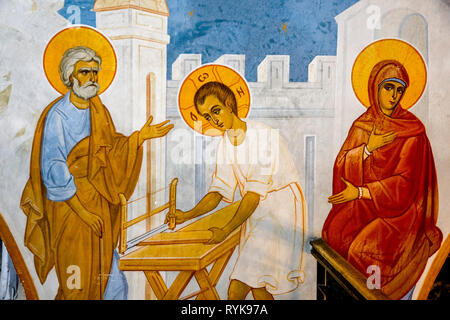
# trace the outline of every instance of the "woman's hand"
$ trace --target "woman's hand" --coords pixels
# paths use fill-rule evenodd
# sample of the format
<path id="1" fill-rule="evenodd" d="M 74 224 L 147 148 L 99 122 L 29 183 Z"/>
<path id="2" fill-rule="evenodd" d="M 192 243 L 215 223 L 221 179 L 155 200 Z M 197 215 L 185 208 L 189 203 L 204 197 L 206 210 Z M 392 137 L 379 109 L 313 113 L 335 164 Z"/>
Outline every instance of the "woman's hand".
<path id="1" fill-rule="evenodd" d="M 376 127 L 374 126 L 370 134 L 369 139 L 367 144 L 367 148 L 369 152 L 373 152 L 373 151 L 393 142 L 397 136 L 396 132 L 392 131 L 385 134 L 383 134 L 379 135 L 375 134 Z"/>
<path id="2" fill-rule="evenodd" d="M 358 199 L 359 197 L 359 191 L 357 187 L 356 187 L 351 183 L 347 181 L 342 177 L 341 176 L 341 180 L 346 184 L 346 188 L 341 192 L 335 195 L 333 195 L 328 198 L 328 202 L 334 204 L 339 204 L 347 202 Z"/>
<path id="3" fill-rule="evenodd" d="M 151 125 L 152 120 L 153 122 L 153 118 L 151 115 L 145 124 L 139 132 L 139 145 L 143 145 L 142 144 L 145 140 L 162 137 L 166 135 L 174 126 L 173 124 L 165 125 L 171 121 L 167 120 L 161 123 L 155 125 Z"/>
<path id="4" fill-rule="evenodd" d="M 226 238 L 228 235 L 223 229 L 215 227 L 213 227 L 209 229 L 212 233 L 212 237 L 211 238 L 207 244 L 214 244 L 219 243 L 226 239 Z"/>

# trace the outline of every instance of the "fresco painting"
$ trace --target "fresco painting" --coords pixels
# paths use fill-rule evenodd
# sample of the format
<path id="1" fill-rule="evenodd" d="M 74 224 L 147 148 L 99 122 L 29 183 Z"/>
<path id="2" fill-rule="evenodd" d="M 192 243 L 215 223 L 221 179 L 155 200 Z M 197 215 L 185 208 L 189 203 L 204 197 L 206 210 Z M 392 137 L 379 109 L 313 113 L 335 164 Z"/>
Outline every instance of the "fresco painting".
<path id="1" fill-rule="evenodd" d="M 448 295 L 446 271 L 449 249 L 450 150 L 448 146 L 449 92 L 441 80 L 449 77 L 449 66 L 440 62 L 449 49 L 450 9 L 448 1 L 349 1 L 238 1 L 117 0 L 26 0 L 18 2 L 0 1 L 0 119 L 2 131 L 0 183 L 1 299 L 84 300 L 347 300 L 412 300 L 443 299 Z"/>

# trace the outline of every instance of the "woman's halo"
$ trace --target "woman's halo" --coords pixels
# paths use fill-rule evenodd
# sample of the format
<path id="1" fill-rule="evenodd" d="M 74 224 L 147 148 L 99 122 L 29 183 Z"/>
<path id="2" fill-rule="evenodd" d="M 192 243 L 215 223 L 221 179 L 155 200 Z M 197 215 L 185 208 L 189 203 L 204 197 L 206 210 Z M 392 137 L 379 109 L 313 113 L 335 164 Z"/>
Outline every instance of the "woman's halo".
<path id="1" fill-rule="evenodd" d="M 404 41 L 397 39 L 382 39 L 367 45 L 357 57 L 354 63 L 351 77 L 353 90 L 359 101 L 366 107 L 370 107 L 369 92 L 369 77 L 375 65 L 382 61 L 389 60 L 393 60 L 402 64 L 408 73 L 409 81 L 409 85 L 404 94 L 401 101 L 401 105 L 404 109 L 408 109 L 414 105 L 420 98 L 425 90 L 427 79 L 427 72 L 424 60 L 418 51 L 411 45 Z"/>

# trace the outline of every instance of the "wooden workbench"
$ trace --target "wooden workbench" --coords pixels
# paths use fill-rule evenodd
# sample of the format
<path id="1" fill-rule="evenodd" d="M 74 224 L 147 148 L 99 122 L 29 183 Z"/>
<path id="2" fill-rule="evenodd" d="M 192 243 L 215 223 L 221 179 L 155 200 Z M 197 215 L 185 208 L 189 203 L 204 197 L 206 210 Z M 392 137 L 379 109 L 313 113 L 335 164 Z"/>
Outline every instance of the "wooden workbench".
<path id="1" fill-rule="evenodd" d="M 157 244 L 146 244 L 155 237 L 164 237 L 163 233 L 143 241 L 137 249 L 122 256 L 119 261 L 119 269 L 126 271 L 137 271 L 144 272 L 149 283 L 157 298 L 161 300 L 174 300 L 179 299 L 183 291 L 191 280 L 195 278 L 201 290 L 183 298 L 187 299 L 195 297 L 199 299 L 216 300 L 220 299 L 215 287 L 227 264 L 235 248 L 239 244 L 240 228 L 236 228 L 223 242 L 211 245 L 199 243 Z M 219 210 L 192 223 L 176 231 L 181 232 L 199 230 L 207 230 L 212 227 L 224 227 L 232 217 L 239 206 L 239 201 Z M 168 289 L 160 273 L 162 271 L 179 271 L 178 275 Z M 209 273 L 206 268 L 212 263 L 213 265 Z"/>

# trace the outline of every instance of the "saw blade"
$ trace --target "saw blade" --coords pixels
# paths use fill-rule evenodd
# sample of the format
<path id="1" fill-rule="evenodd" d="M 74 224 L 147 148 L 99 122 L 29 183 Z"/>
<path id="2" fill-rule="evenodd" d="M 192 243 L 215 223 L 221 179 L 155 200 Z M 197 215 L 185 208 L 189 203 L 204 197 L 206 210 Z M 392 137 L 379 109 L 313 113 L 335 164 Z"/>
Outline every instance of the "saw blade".
<path id="1" fill-rule="evenodd" d="M 137 245 L 138 244 L 145 239 L 155 235 L 166 231 L 170 229 L 169 228 L 168 224 L 164 224 L 151 230 L 127 242 L 127 248 L 130 249 Z"/>

